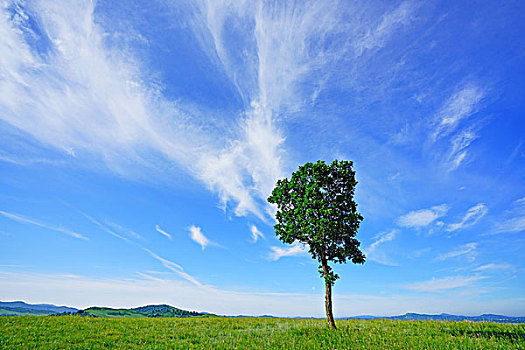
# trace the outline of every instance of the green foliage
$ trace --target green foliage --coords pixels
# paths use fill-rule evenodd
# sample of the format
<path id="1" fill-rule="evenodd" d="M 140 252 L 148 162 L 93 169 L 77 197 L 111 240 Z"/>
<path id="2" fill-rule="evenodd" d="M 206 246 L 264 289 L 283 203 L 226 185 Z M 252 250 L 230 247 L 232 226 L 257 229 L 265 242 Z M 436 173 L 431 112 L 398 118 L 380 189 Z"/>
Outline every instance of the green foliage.
<path id="1" fill-rule="evenodd" d="M 18 317 L 0 317 L 0 349 L 95 349 L 110 348 L 121 349 L 291 349 L 476 349 L 525 349 L 525 325 L 463 322 L 370 320 L 337 320 L 339 330 L 330 330 L 322 320 L 259 318 L 98 318 L 69 316 L 57 317 L 22 316 Z"/>
<path id="2" fill-rule="evenodd" d="M 176 308 L 169 305 L 162 304 L 164 305 L 151 305 L 130 309 L 145 315 L 149 317 L 201 317 L 216 316 L 214 315 L 205 313 L 201 313 L 194 311 L 189 311 Z"/>
<path id="3" fill-rule="evenodd" d="M 148 316 L 132 310 L 126 309 L 116 309 L 101 307 L 91 307 L 84 310 L 79 311 L 74 315 L 97 317 L 102 317 L 123 318 L 125 317 L 130 318 L 144 318 Z"/>
<path id="4" fill-rule="evenodd" d="M 300 242 L 307 245 L 313 258 L 320 262 L 319 271 L 329 284 L 333 284 L 338 277 L 327 264 L 327 262 L 344 263 L 348 260 L 361 264 L 365 262 L 365 256 L 359 249 L 360 243 L 355 237 L 360 224 L 363 218 L 357 211 L 357 205 L 353 199 L 355 187 L 357 183 L 351 161 L 341 161 L 335 160 L 329 166 L 322 161 L 314 163 L 306 163 L 293 173 L 290 180 L 286 178 L 278 181 L 267 202 L 277 205 L 276 219 L 277 223 L 274 227 L 277 235 L 282 242 L 289 244 Z M 328 270 L 326 274 L 323 270 L 323 264 Z"/>

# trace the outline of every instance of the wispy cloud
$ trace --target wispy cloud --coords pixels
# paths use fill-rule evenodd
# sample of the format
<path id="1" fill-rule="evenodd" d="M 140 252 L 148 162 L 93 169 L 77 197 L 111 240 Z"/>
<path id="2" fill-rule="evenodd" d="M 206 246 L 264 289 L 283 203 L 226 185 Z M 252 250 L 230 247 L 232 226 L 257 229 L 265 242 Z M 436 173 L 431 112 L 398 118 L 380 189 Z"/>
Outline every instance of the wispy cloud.
<path id="1" fill-rule="evenodd" d="M 448 160 L 449 165 L 448 170 L 452 171 L 458 168 L 462 163 L 465 159 L 468 153 L 467 149 L 473 141 L 477 139 L 478 137 L 476 130 L 472 129 L 463 130 L 451 139 L 452 146 L 449 153 Z"/>
<path id="2" fill-rule="evenodd" d="M 174 271 L 174 269 L 177 270 L 183 270 L 183 268 L 179 265 L 169 260 L 163 258 L 159 256 L 147 248 L 141 247 L 142 250 L 146 252 L 151 256 L 162 263 L 166 268 L 167 266 L 170 270 Z"/>
<path id="3" fill-rule="evenodd" d="M 490 263 L 478 267 L 474 270 L 477 271 L 497 270 L 510 270 L 514 269 L 514 266 L 506 263 Z"/>
<path id="4" fill-rule="evenodd" d="M 274 214 L 266 200 L 277 179 L 282 178 L 287 172 L 284 123 L 288 115 L 304 109 L 317 97 L 333 71 L 332 66 L 347 59 L 349 50 L 363 51 L 383 46 L 396 30 L 410 22 L 415 6 L 413 2 L 405 2 L 382 16 L 380 21 L 362 21 L 359 17 L 364 13 L 339 2 L 258 2 L 240 1 L 230 2 L 204 1 L 188 5 L 174 3 L 169 6 L 189 6 L 188 22 L 184 23 L 202 45 L 203 54 L 225 74 L 236 88 L 242 104 L 233 116 L 220 125 L 211 125 L 209 113 L 203 113 L 198 102 L 164 95 L 162 82 L 151 80 L 153 75 L 132 48 L 115 39 L 107 40 L 111 25 L 97 17 L 96 2 L 86 0 L 64 3 L 57 0 L 30 2 L 21 6 L 5 6 L 0 9 L 0 68 L 3 79 L 0 83 L 0 118 L 10 125 L 78 160 L 90 159 L 105 164 L 110 170 L 129 177 L 170 181 L 163 176 L 165 167 L 177 167 L 198 179 L 218 196 L 223 208 L 233 208 L 235 215 L 254 215 L 266 221 Z M 355 16 L 358 29 L 348 23 L 348 16 Z M 43 48 L 37 48 L 29 38 L 34 36 Z M 122 41 L 131 39 L 122 34 Z M 29 34 L 33 25 L 38 29 Z"/>
<path id="5" fill-rule="evenodd" d="M 172 238 L 171 234 L 170 234 L 159 227 L 159 225 L 156 225 L 155 227 L 156 231 L 160 233 L 166 237 L 171 240 Z"/>
<path id="6" fill-rule="evenodd" d="M 451 96 L 444 104 L 438 113 L 436 117 L 434 133 L 432 135 L 432 139 L 434 140 L 452 133 L 462 121 L 478 111 L 479 105 L 482 99 L 485 97 L 486 93 L 482 88 L 475 84 L 469 84 L 460 89 Z"/>
<path id="7" fill-rule="evenodd" d="M 480 109 L 484 98 L 486 97 L 487 91 L 474 82 L 470 82 L 457 88 L 455 93 L 448 98 L 436 115 L 432 123 L 431 141 L 435 142 L 440 139 L 444 139 L 447 144 L 448 150 L 442 160 L 445 166 L 448 171 L 454 171 L 468 159 L 469 153 L 468 147 L 479 137 L 478 133 L 482 125 L 478 118 L 473 117 Z"/>
<path id="8" fill-rule="evenodd" d="M 125 237 L 115 232 L 114 231 L 91 216 L 85 213 L 79 211 L 79 213 L 102 230 L 107 233 L 121 240 L 131 244 L 136 244 L 136 243 Z"/>
<path id="9" fill-rule="evenodd" d="M 190 233 L 190 238 L 201 246 L 202 250 L 203 250 L 209 245 L 215 245 L 215 243 L 209 240 L 202 232 L 200 227 L 195 226 L 191 225 L 189 229 Z"/>
<path id="10" fill-rule="evenodd" d="M 450 171 L 457 169 L 461 164 L 467 155 L 467 151 L 462 151 L 457 154 L 456 153 L 450 163 L 449 170 Z"/>
<path id="11" fill-rule="evenodd" d="M 99 221 L 92 217 L 82 212 L 78 212 L 81 214 L 98 227 L 105 232 L 125 242 L 130 245 L 138 248 L 147 253 L 152 257 L 162 263 L 164 267 L 174 272 L 178 275 L 197 286 L 202 286 L 202 284 L 195 278 L 183 270 L 182 266 L 171 261 L 167 259 L 161 257 L 155 253 L 151 250 L 132 240 L 122 236 L 107 227 Z M 114 227 L 122 227 L 119 225 L 114 223 Z"/>
<path id="12" fill-rule="evenodd" d="M 21 223 L 34 225 L 40 227 L 58 232 L 66 234 L 75 238 L 85 240 L 89 240 L 86 236 L 65 228 L 55 226 L 28 218 L 24 216 L 0 210 L 0 215 L 10 219 Z"/>
<path id="13" fill-rule="evenodd" d="M 270 260 L 274 261 L 278 260 L 283 257 L 300 256 L 307 254 L 307 249 L 303 244 L 299 243 L 294 243 L 289 247 L 285 248 L 274 246 L 270 247 L 271 251 L 268 256 Z"/>
<path id="14" fill-rule="evenodd" d="M 251 228 L 252 240 L 254 243 L 257 242 L 259 237 L 264 239 L 265 238 L 264 236 L 255 225 L 252 225 Z"/>
<path id="15" fill-rule="evenodd" d="M 477 251 L 478 243 L 471 242 L 461 246 L 447 253 L 441 254 L 435 259 L 441 261 L 449 259 L 461 257 L 466 259 L 466 260 L 471 262 L 474 261 L 477 255 Z"/>
<path id="16" fill-rule="evenodd" d="M 450 232 L 466 228 L 474 225 L 483 217 L 487 214 L 488 210 L 487 205 L 480 203 L 470 208 L 460 222 L 448 225 L 446 230 Z"/>
<path id="17" fill-rule="evenodd" d="M 43 158 L 37 158 L 21 157 L 16 155 L 12 155 L 5 152 L 0 151 L 0 162 L 4 162 L 13 164 L 26 166 L 27 165 L 41 164 L 58 165 L 64 165 L 65 163 L 64 161 L 54 160 Z"/>
<path id="18" fill-rule="evenodd" d="M 266 200 L 277 180 L 284 176 L 282 156 L 285 137 L 279 125 L 286 112 L 300 109 L 305 100 L 298 92 L 297 85 L 307 76 L 324 65 L 331 55 L 323 53 L 322 45 L 309 45 L 313 38 L 322 39 L 338 25 L 335 8 L 326 3 L 312 2 L 305 6 L 301 4 L 268 3 L 260 2 L 256 4 L 244 1 L 229 3 L 205 1 L 202 7 L 204 28 L 193 28 L 203 36 L 212 38 L 202 42 L 211 58 L 218 57 L 218 65 L 224 69 L 237 89 L 245 104 L 244 116 L 238 123 L 239 135 L 221 152 L 203 158 L 203 179 L 219 193 L 223 204 L 232 199 L 237 202 L 236 215 L 243 215 L 248 211 L 261 217 L 274 214 L 271 207 L 265 204 L 261 213 L 258 202 Z M 231 41 L 232 30 L 237 38 L 236 44 Z M 293 36 L 286 34 L 294 32 Z"/>
<path id="19" fill-rule="evenodd" d="M 135 238 L 136 239 L 140 239 L 142 238 L 139 234 L 132 230 L 127 229 L 118 224 L 108 220 L 104 220 L 105 224 L 107 225 L 114 230 L 117 231 L 121 232 L 129 237 Z"/>
<path id="20" fill-rule="evenodd" d="M 423 209 L 415 211 L 412 211 L 402 216 L 397 220 L 397 224 L 404 227 L 422 227 L 427 226 L 437 219 L 445 215 L 448 211 L 448 207 L 445 203 L 441 205 L 432 207 L 429 209 Z"/>
<path id="21" fill-rule="evenodd" d="M 521 150 L 523 144 L 523 140 L 520 140 L 518 144 L 516 146 L 513 151 L 505 161 L 505 164 L 508 165 L 512 163 L 520 154 L 520 150 Z M 525 158 L 525 153 L 521 152 L 521 158 Z"/>
<path id="22" fill-rule="evenodd" d="M 498 223 L 496 223 L 491 231 L 491 234 L 509 233 L 513 233 L 525 231 L 525 197 L 513 202 L 513 206 L 504 216 Z"/>
<path id="23" fill-rule="evenodd" d="M 275 181 L 281 175 L 279 154 L 282 137 L 271 121 L 268 108 L 248 107 L 241 123 L 225 126 L 229 130 L 237 128 L 243 136 L 238 139 L 218 138 L 204 132 L 207 117 L 198 113 L 199 108 L 193 108 L 191 117 L 185 110 L 163 96 L 158 84 L 148 81 L 149 72 L 129 50 L 124 51 L 104 40 L 105 32 L 102 22 L 95 21 L 95 3 L 90 1 L 71 2 L 65 5 L 58 1 L 27 3 L 32 11 L 27 11 L 21 6 L 0 8 L 0 49 L 4 53 L 0 59 L 0 69 L 4 78 L 0 84 L 0 103 L 1 117 L 5 122 L 66 153 L 80 157 L 88 153 L 93 154 L 113 171 L 131 177 L 147 178 L 142 170 L 156 170 L 155 176 L 162 178 L 162 170 L 167 164 L 174 163 L 205 183 L 209 188 L 218 193 L 224 205 L 232 200 L 237 215 L 254 214 L 265 218 L 264 201 Z M 38 40 L 46 44 L 46 54 L 41 56 L 24 35 L 30 26 L 15 18 L 24 18 L 38 26 Z"/>
<path id="24" fill-rule="evenodd" d="M 368 259 L 382 264 L 393 266 L 398 266 L 389 260 L 386 256 L 386 254 L 378 249 L 381 245 L 387 242 L 394 240 L 399 230 L 393 230 L 387 233 L 381 233 L 374 238 L 376 239 L 370 246 L 365 249 L 365 253 Z"/>
<path id="25" fill-rule="evenodd" d="M 363 38 L 355 42 L 355 50 L 358 55 L 362 54 L 366 50 L 377 48 L 381 48 L 385 43 L 386 39 L 398 28 L 409 23 L 413 20 L 413 15 L 418 6 L 412 1 L 404 1 L 395 9 L 391 12 L 387 13 L 383 16 L 381 21 L 376 28 L 369 30 Z"/>
<path id="26" fill-rule="evenodd" d="M 3 18 L 0 28 L 1 36 L 0 45 L 5 53 L 1 65 L 6 74 L 1 87 L 4 92 L 0 98 L 3 120 L 43 141 L 71 154 L 77 149 L 87 149 L 103 154 L 110 160 L 141 138 L 140 134 L 152 135 L 147 110 L 147 97 L 138 83 L 136 72 L 138 66 L 125 63 L 124 55 L 106 49 L 103 43 L 103 32 L 93 21 L 94 3 L 86 1 L 78 1 L 64 6 L 59 1 L 34 2 L 30 14 L 20 7 L 15 9 L 20 16 L 41 26 L 38 39 L 47 43 L 47 54 L 41 57 L 25 39 L 24 35 L 29 27 L 20 22 L 12 21 L 7 8 L 2 8 L 0 14 Z"/>
<path id="27" fill-rule="evenodd" d="M 141 247 L 141 249 L 148 253 L 151 256 L 155 259 L 162 263 L 163 266 L 179 275 L 180 276 L 193 284 L 200 287 L 202 286 L 202 284 L 192 276 L 189 274 L 183 271 L 183 268 L 179 265 L 167 259 L 161 257 L 156 254 L 147 248 Z"/>
<path id="28" fill-rule="evenodd" d="M 512 233 L 525 231 L 525 215 L 515 217 L 504 221 L 495 225 L 495 229 L 491 232 L 495 234 L 504 233 Z"/>
<path id="29" fill-rule="evenodd" d="M 433 278 L 427 281 L 417 282 L 405 285 L 404 288 L 421 292 L 430 292 L 441 291 L 471 286 L 475 282 L 479 280 L 485 278 L 481 276 L 472 276 L 468 277 L 464 276 L 449 276 L 447 277 L 437 278 Z"/>
<path id="30" fill-rule="evenodd" d="M 429 253 L 431 250 L 432 249 L 428 247 L 426 248 L 418 249 L 414 251 L 411 252 L 410 255 L 411 258 L 420 258 L 425 255 Z"/>

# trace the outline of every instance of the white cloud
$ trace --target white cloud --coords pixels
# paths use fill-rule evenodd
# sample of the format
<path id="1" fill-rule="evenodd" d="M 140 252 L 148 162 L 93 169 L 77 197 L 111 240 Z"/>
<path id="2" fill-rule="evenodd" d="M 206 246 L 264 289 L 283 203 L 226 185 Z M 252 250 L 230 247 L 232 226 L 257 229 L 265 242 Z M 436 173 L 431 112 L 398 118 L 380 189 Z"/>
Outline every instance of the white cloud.
<path id="1" fill-rule="evenodd" d="M 151 129 L 148 121 L 145 91 L 136 90 L 131 83 L 135 77 L 137 67 L 124 63 L 123 56 L 105 49 L 103 43 L 103 33 L 93 22 L 93 2 L 81 1 L 64 6 L 57 1 L 35 2 L 35 13 L 39 14 L 38 22 L 51 43 L 49 57 L 40 57 L 24 40 L 23 33 L 24 29 L 9 19 L 7 10 L 3 8 L 0 14 L 3 18 L 0 30 L 3 38 L 0 42 L 4 58 L 1 63 L 2 75 L 6 77 L 0 85 L 1 95 L 2 119 L 14 126 L 67 153 L 77 149 L 94 149 L 110 158 L 118 151 L 135 142 L 143 135 L 150 135 Z"/>
<path id="2" fill-rule="evenodd" d="M 357 54 L 360 55 L 366 50 L 383 47 L 387 38 L 398 28 L 411 22 L 413 18 L 413 15 L 416 9 L 416 4 L 411 1 L 404 1 L 395 9 L 391 12 L 385 14 L 377 27 L 371 30 L 369 30 L 363 38 L 355 43 L 355 49 Z"/>
<path id="3" fill-rule="evenodd" d="M 51 225 L 34 220 L 21 215 L 7 212 L 0 210 L 0 215 L 15 221 L 22 223 L 34 225 L 40 227 L 58 232 L 64 233 L 75 238 L 85 240 L 89 239 L 83 235 L 68 229 Z"/>
<path id="4" fill-rule="evenodd" d="M 296 85 L 309 73 L 323 65 L 326 58 L 318 48 L 312 51 L 312 46 L 308 44 L 313 37 L 322 36 L 332 30 L 337 24 L 334 14 L 335 9 L 327 4 L 313 2 L 307 6 L 283 6 L 277 4 L 241 2 L 226 3 L 206 1 L 201 10 L 204 16 L 205 31 L 198 26 L 194 29 L 202 37 L 210 36 L 210 40 L 201 40 L 211 59 L 218 57 L 218 65 L 225 70 L 247 106 L 245 113 L 239 124 L 240 134 L 223 151 L 203 159 L 203 179 L 219 193 L 223 204 L 232 199 L 239 203 L 235 214 L 244 215 L 247 210 L 261 217 L 274 214 L 270 206 L 264 205 L 265 212 L 260 212 L 256 200 L 265 202 L 278 178 L 282 178 L 284 174 L 281 156 L 284 137 L 278 123 L 286 110 L 297 110 L 304 101 L 297 94 Z M 232 50 L 231 31 L 236 31 L 237 42 Z M 294 32 L 293 37 L 286 33 Z M 244 50 L 239 49 L 239 43 Z"/>
<path id="5" fill-rule="evenodd" d="M 399 179 L 401 175 L 401 173 L 400 172 L 396 172 L 396 173 L 388 177 L 389 182 L 390 181 L 394 181 Z"/>
<path id="6" fill-rule="evenodd" d="M 482 88 L 474 84 L 470 84 L 465 86 L 450 97 L 444 104 L 436 116 L 435 129 L 432 138 L 434 140 L 452 133 L 458 126 L 460 122 L 478 111 L 479 105 L 482 99 L 485 97 L 486 93 Z"/>
<path id="7" fill-rule="evenodd" d="M 131 244 L 135 244 L 134 242 L 127 238 L 117 233 L 110 229 L 94 218 L 82 212 L 78 212 L 82 215 L 105 232 L 127 243 Z"/>
<path id="8" fill-rule="evenodd" d="M 488 210 L 487 205 L 480 203 L 470 208 L 460 222 L 453 224 L 449 224 L 447 227 L 447 231 L 451 232 L 469 227 L 475 225 L 481 218 L 487 214 Z"/>
<path id="9" fill-rule="evenodd" d="M 191 239 L 200 245 L 203 251 L 207 245 L 214 244 L 214 243 L 209 240 L 201 231 L 201 227 L 194 226 L 192 225 L 189 229 Z"/>
<path id="10" fill-rule="evenodd" d="M 492 230 L 491 229 L 491 234 L 509 233 L 513 233 L 525 231 L 525 197 L 513 202 L 513 206 L 506 214 L 504 218 L 501 218 L 499 222 L 495 224 Z"/>
<path id="11" fill-rule="evenodd" d="M 105 220 L 105 224 L 112 228 L 112 229 L 123 233 L 130 237 L 137 239 L 142 239 L 142 238 L 139 234 L 132 230 L 127 229 L 116 223 L 112 222 L 108 220 Z"/>
<path id="12" fill-rule="evenodd" d="M 509 165 L 510 164 L 517 158 L 520 153 L 520 149 L 521 149 L 523 144 L 523 140 L 520 140 L 516 147 L 515 147 L 513 151 L 505 161 L 505 165 Z M 522 158 L 525 157 L 525 153 L 522 152 L 521 155 Z"/>
<path id="13" fill-rule="evenodd" d="M 477 84 L 472 82 L 461 87 L 451 96 L 444 103 L 432 122 L 432 129 L 431 140 L 435 141 L 444 137 L 447 143 L 450 143 L 449 149 L 445 154 L 443 158 L 443 162 L 448 171 L 454 171 L 469 158 L 469 146 L 479 137 L 478 132 L 482 126 L 479 121 L 467 122 L 474 114 L 478 112 L 487 92 Z M 456 133 L 461 124 L 467 124 L 464 128 Z M 448 138 L 445 137 L 453 135 Z"/>
<path id="14" fill-rule="evenodd" d="M 491 232 L 496 233 L 512 233 L 525 231 L 525 215 L 520 216 L 512 218 L 496 224 L 494 230 Z"/>
<path id="15" fill-rule="evenodd" d="M 199 281 L 189 274 L 183 271 L 183 268 L 179 265 L 169 260 L 163 258 L 159 256 L 147 248 L 141 247 L 141 249 L 148 253 L 151 256 L 162 263 L 164 267 L 174 272 L 186 280 L 199 287 L 202 287 L 202 285 Z"/>
<path id="16" fill-rule="evenodd" d="M 177 103 L 167 100 L 162 94 L 161 88 L 145 79 L 150 75 L 141 63 L 127 51 L 108 46 L 104 39 L 106 34 L 102 23 L 95 20 L 95 2 L 79 0 L 65 5 L 58 1 L 39 1 L 29 4 L 42 34 L 50 42 L 48 54 L 40 56 L 25 39 L 23 23 L 14 20 L 6 6 L 0 8 L 0 49 L 3 54 L 0 60 L 0 73 L 4 78 L 0 83 L 0 116 L 5 122 L 66 153 L 73 154 L 78 158 L 93 159 L 85 154 L 95 155 L 113 171 L 131 177 L 150 178 L 152 173 L 158 178 L 162 178 L 162 169 L 174 163 L 205 183 L 208 187 L 218 193 L 224 205 L 232 200 L 237 216 L 252 213 L 264 219 L 268 209 L 265 200 L 277 178 L 281 176 L 280 149 L 283 138 L 271 120 L 271 108 L 248 107 L 240 124 L 224 126 L 228 130 L 238 128 L 239 139 L 228 139 L 229 132 L 206 133 L 205 129 L 210 128 L 207 115 L 200 115 L 196 107 L 190 115 Z M 211 135 L 226 135 L 217 138 Z"/>
<path id="17" fill-rule="evenodd" d="M 268 256 L 270 260 L 274 261 L 278 260 L 283 257 L 298 256 L 307 255 L 307 250 L 305 245 L 296 242 L 289 247 L 285 248 L 274 246 L 270 247 L 271 251 Z"/>
<path id="18" fill-rule="evenodd" d="M 427 281 L 417 282 L 405 285 L 404 288 L 421 292 L 429 292 L 442 291 L 459 288 L 462 288 L 470 286 L 475 282 L 484 278 L 481 276 L 473 276 L 469 277 L 463 276 L 447 276 L 449 277 L 437 278 L 433 278 Z"/>
<path id="19" fill-rule="evenodd" d="M 514 269 L 514 266 L 506 263 L 490 263 L 478 267 L 474 270 L 477 271 L 497 270 L 510 270 Z"/>
<path id="20" fill-rule="evenodd" d="M 441 260 L 441 261 L 453 258 L 462 257 L 466 259 L 471 262 L 475 260 L 477 253 L 477 251 L 478 243 L 471 242 L 461 246 L 454 250 L 444 254 L 439 255 L 436 260 Z"/>
<path id="21" fill-rule="evenodd" d="M 232 118 L 211 126 L 209 115 L 219 111 L 203 112 L 197 103 L 163 95 L 162 82 L 150 80 L 153 75 L 126 45 L 108 39 L 112 25 L 97 17 L 96 2 L 85 0 L 64 3 L 56 0 L 25 3 L 31 10 L 0 8 L 0 77 L 0 119 L 68 155 L 80 164 L 87 159 L 99 161 L 118 174 L 150 181 L 171 181 L 164 175 L 167 168 L 185 171 L 201 181 L 212 191 L 217 193 L 224 208 L 232 207 L 236 215 L 255 215 L 264 220 L 272 216 L 273 211 L 266 201 L 276 181 L 286 173 L 283 122 L 289 114 L 301 110 L 314 91 L 304 91 L 306 84 L 319 93 L 332 72 L 333 63 L 346 60 L 348 51 L 354 48 L 354 41 L 362 39 L 362 33 L 370 33 L 361 45 L 363 49 L 383 46 L 393 31 L 410 20 L 413 4 L 406 1 L 390 13 L 385 14 L 378 25 L 360 20 L 362 13 L 342 3 L 314 1 L 294 4 L 241 1 L 230 2 L 204 1 L 187 5 L 171 2 L 170 6 L 189 6 L 186 25 L 192 31 L 210 60 L 223 70 L 236 88 L 244 106 Z M 36 17 L 31 22 L 40 27 L 37 36 L 49 44 L 44 55 L 40 55 L 24 34 L 31 29 L 22 19 L 29 14 Z M 348 16 L 357 16 L 355 22 L 359 28 L 348 25 Z"/>
<path id="22" fill-rule="evenodd" d="M 159 225 L 156 225 L 155 227 L 156 231 L 160 233 L 166 237 L 171 240 L 172 238 L 171 234 L 170 234 L 164 230 L 159 227 Z"/>
<path id="23" fill-rule="evenodd" d="M 86 218 L 105 232 L 125 242 L 130 245 L 138 248 L 147 253 L 152 257 L 162 263 L 163 266 L 181 277 L 186 280 L 197 286 L 201 287 L 202 285 L 196 278 L 189 274 L 184 271 L 183 267 L 167 259 L 161 257 L 149 249 L 144 247 L 140 244 L 135 241 L 131 240 L 116 233 L 112 230 L 107 227 L 94 218 L 84 213 L 80 212 Z M 122 228 L 121 226 L 115 223 L 112 223 L 114 227 L 118 228 Z"/>
<path id="24" fill-rule="evenodd" d="M 461 164 L 467 155 L 468 153 L 467 151 L 463 151 L 454 155 L 450 162 L 448 170 L 451 171 L 452 171 L 458 168 Z"/>
<path id="25" fill-rule="evenodd" d="M 259 237 L 264 238 L 264 236 L 255 225 L 252 225 L 251 228 L 252 240 L 254 243 L 257 242 Z"/>
<path id="26" fill-rule="evenodd" d="M 398 225 L 405 227 L 421 227 L 426 226 L 430 224 L 437 219 L 447 214 L 448 208 L 447 204 L 443 204 L 438 206 L 435 206 L 429 209 L 423 209 L 415 211 L 412 211 L 400 217 L 397 221 Z"/>
<path id="27" fill-rule="evenodd" d="M 391 241 L 394 239 L 398 232 L 398 230 L 393 230 L 387 233 L 382 233 L 376 236 L 376 240 L 367 248 L 364 251 L 368 259 L 382 264 L 393 266 L 398 266 L 389 260 L 384 252 L 382 252 L 378 249 L 383 243 Z"/>
<path id="28" fill-rule="evenodd" d="M 363 40 L 359 45 L 364 49 L 382 46 L 388 38 L 399 26 L 408 22 L 414 7 L 411 2 L 406 2 L 384 16 L 381 23 L 364 39 L 356 32 L 368 32 L 360 27 L 370 24 L 357 17 L 358 28 L 348 25 L 349 17 L 359 13 L 345 3 L 310 1 L 300 3 L 235 1 L 231 2 L 203 1 L 192 26 L 209 58 L 225 71 L 247 107 L 239 125 L 240 133 L 223 151 L 204 158 L 202 164 L 202 177 L 209 186 L 218 192 L 224 204 L 231 200 L 237 201 L 236 215 L 243 215 L 248 211 L 261 217 L 265 214 L 274 215 L 270 206 L 265 205 L 263 214 L 257 202 L 266 200 L 277 180 L 284 176 L 283 156 L 285 136 L 281 127 L 288 114 L 305 108 L 305 102 L 316 100 L 330 76 L 334 62 L 346 60 L 355 40 Z M 306 86 L 311 86 L 312 90 L 302 91 Z M 230 42 L 232 37 L 236 38 L 235 43 Z"/>
<path id="29" fill-rule="evenodd" d="M 449 166 L 448 170 L 452 171 L 458 168 L 464 160 L 468 153 L 467 149 L 474 140 L 478 138 L 478 136 L 474 129 L 467 129 L 469 130 L 464 130 L 457 134 L 451 141 L 452 145 L 448 158 Z"/>

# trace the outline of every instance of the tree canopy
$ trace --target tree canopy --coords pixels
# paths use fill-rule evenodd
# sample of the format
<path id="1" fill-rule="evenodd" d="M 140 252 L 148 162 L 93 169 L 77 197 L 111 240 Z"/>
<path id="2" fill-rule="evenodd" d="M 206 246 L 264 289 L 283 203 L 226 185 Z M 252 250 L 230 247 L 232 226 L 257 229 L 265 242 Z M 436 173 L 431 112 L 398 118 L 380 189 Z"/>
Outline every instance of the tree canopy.
<path id="1" fill-rule="evenodd" d="M 327 315 L 331 327 L 335 328 L 331 314 L 331 287 L 339 277 L 328 264 L 328 262 L 345 263 L 349 260 L 361 264 L 365 262 L 365 256 L 359 249 L 360 243 L 355 237 L 363 217 L 357 210 L 357 205 L 354 200 L 355 187 L 357 183 L 352 161 L 342 161 L 334 160 L 329 166 L 323 161 L 301 165 L 292 175 L 290 181 L 286 178 L 278 180 L 268 201 L 277 205 L 275 232 L 281 241 L 288 244 L 299 242 L 305 244 L 313 258 L 319 261 L 319 272 L 324 279 L 327 289 L 327 301 L 330 307 L 327 306 Z"/>

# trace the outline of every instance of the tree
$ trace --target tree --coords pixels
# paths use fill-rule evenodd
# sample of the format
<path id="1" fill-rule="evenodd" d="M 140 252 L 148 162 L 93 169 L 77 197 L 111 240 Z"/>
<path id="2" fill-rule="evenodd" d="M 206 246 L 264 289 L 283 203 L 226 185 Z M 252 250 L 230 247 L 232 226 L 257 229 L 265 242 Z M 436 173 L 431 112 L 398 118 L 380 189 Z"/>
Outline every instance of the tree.
<path id="1" fill-rule="evenodd" d="M 276 219 L 277 223 L 274 227 L 277 235 L 282 242 L 289 244 L 299 242 L 306 245 L 313 259 L 319 260 L 319 272 L 325 283 L 325 309 L 328 323 L 331 329 L 336 329 L 332 309 L 332 287 L 339 276 L 333 272 L 328 262 L 344 263 L 348 260 L 362 265 L 365 261 L 365 256 L 359 249 L 360 243 L 355 237 L 363 217 L 357 211 L 357 205 L 354 200 L 354 192 L 357 182 L 355 178 L 355 172 L 352 168 L 353 162 L 334 160 L 329 166 L 323 161 L 318 161 L 314 164 L 306 163 L 293 173 L 290 180 L 286 178 L 278 181 L 267 201 L 277 205 Z"/>

